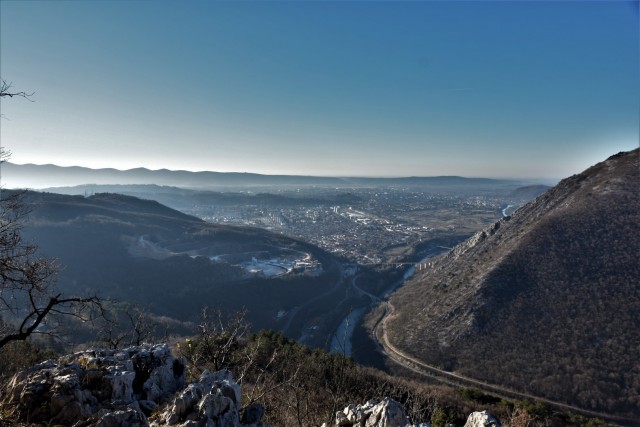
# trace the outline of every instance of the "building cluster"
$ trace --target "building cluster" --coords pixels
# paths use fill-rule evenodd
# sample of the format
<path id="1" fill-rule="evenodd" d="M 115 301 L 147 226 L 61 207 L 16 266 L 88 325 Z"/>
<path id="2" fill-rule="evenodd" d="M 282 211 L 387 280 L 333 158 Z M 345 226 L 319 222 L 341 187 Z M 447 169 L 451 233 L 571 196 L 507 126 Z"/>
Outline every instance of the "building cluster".
<path id="1" fill-rule="evenodd" d="M 503 197 L 453 194 L 443 194 L 387 188 L 383 190 L 377 189 L 353 189 L 354 201 L 340 206 L 330 202 L 281 206 L 240 205 L 234 206 L 199 206 L 195 214 L 210 222 L 259 227 L 282 233 L 309 242 L 358 264 L 378 264 L 392 261 L 393 254 L 389 253 L 392 248 L 412 246 L 429 238 L 439 232 L 451 233 L 465 227 L 466 219 L 475 214 L 482 216 L 478 221 L 490 223 L 500 217 L 500 213 L 506 202 Z"/>

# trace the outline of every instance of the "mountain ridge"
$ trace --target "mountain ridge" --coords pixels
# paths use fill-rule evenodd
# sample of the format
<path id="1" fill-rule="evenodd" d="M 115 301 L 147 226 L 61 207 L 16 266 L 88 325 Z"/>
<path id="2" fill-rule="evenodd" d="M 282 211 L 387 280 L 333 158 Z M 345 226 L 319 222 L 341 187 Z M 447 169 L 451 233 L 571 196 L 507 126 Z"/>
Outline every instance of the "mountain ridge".
<path id="1" fill-rule="evenodd" d="M 57 279 L 59 290 L 67 294 L 96 294 L 101 297 L 118 299 L 147 309 L 154 314 L 183 322 L 194 321 L 202 308 L 224 306 L 225 310 L 237 311 L 245 307 L 250 310 L 249 319 L 258 328 L 280 329 L 284 320 L 275 316 L 280 310 L 287 311 L 334 287 L 338 276 L 338 259 L 316 246 L 279 234 L 257 228 L 208 223 L 200 219 L 169 208 L 157 202 L 118 194 L 102 193 L 89 197 L 31 192 L 21 193 L 23 205 L 31 211 L 23 231 L 24 238 L 37 243 L 40 256 L 56 258 L 62 267 Z"/>
<path id="2" fill-rule="evenodd" d="M 470 184 L 479 185 L 520 185 L 525 181 L 513 179 L 472 178 L 457 176 L 391 177 L 387 178 L 365 177 L 330 177 L 303 175 L 269 175 L 245 172 L 228 172 L 172 170 L 165 169 L 153 170 L 145 168 L 137 168 L 122 170 L 111 168 L 94 169 L 77 166 L 68 166 L 24 164 L 20 165 L 8 162 L 3 165 L 3 183 L 10 188 L 40 188 L 92 184 L 153 184 L 192 188 L 284 185 L 352 186 L 380 185 L 384 184 L 397 185 L 413 185 L 462 186 Z"/>
<path id="3" fill-rule="evenodd" d="M 640 345 L 640 335 L 634 325 L 640 323 L 640 291 L 636 283 L 640 277 L 639 254 L 638 150 L 617 154 L 579 174 L 567 178 L 514 213 L 475 235 L 433 263 L 432 268 L 418 275 L 392 296 L 391 301 L 400 313 L 389 325 L 392 342 L 402 350 L 430 364 L 473 377 L 575 404 L 585 408 L 621 415 L 638 415 L 640 397 L 626 391 L 640 385 L 640 374 L 632 359 Z"/>

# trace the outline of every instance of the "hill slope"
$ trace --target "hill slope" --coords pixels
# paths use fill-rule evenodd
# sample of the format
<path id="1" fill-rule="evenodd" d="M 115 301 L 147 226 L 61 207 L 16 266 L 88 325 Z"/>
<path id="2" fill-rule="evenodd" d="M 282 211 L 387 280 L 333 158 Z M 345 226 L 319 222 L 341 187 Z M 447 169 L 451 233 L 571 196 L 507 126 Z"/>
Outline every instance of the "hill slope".
<path id="1" fill-rule="evenodd" d="M 489 229 L 479 233 L 436 261 L 430 269 L 416 276 L 391 298 L 398 315 L 388 323 L 392 342 L 407 353 L 425 362 L 475 378 L 585 408 L 620 415 L 640 416 L 640 327 L 640 200 L 639 153 L 637 149 L 628 153 L 620 153 L 578 175 L 568 178 Z"/>
<path id="2" fill-rule="evenodd" d="M 24 236 L 38 245 L 42 255 L 57 258 L 62 267 L 58 279 L 60 290 L 70 294 L 95 294 L 136 304 L 158 315 L 184 321 L 196 321 L 203 307 L 222 307 L 231 312 L 247 307 L 254 327 L 279 329 L 288 319 L 276 316 L 280 311 L 285 312 L 334 287 L 339 275 L 337 260 L 317 247 L 280 235 L 259 229 L 214 225 L 171 209 L 156 202 L 115 194 L 98 194 L 89 198 L 42 193 L 28 192 L 23 197 L 24 202 L 32 211 L 23 231 Z"/>

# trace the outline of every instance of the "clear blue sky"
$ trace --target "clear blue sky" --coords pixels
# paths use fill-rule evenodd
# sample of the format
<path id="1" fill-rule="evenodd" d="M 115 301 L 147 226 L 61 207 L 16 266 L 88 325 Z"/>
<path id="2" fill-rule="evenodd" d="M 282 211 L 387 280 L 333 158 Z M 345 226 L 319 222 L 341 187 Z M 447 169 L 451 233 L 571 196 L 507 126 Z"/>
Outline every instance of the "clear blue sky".
<path id="1" fill-rule="evenodd" d="M 366 176 L 454 175 L 498 177 L 563 177 L 578 172 L 616 152 L 638 147 L 640 108 L 638 2 L 611 1 L 478 1 L 456 2 L 424 1 L 247 1 L 233 2 L 173 1 L 11 1 L 0 1 L 0 75 L 19 90 L 34 91 L 33 102 L 15 98 L 2 100 L 1 143 L 13 152 L 12 162 L 126 168 L 137 167 L 313 175 Z"/>

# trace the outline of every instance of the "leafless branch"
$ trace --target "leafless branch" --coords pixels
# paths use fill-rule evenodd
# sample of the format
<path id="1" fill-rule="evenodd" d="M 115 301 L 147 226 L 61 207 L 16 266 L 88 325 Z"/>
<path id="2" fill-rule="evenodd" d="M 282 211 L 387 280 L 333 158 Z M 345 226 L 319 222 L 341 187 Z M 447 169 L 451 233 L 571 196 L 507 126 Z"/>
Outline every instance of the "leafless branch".
<path id="1" fill-rule="evenodd" d="M 47 303 L 43 306 L 39 306 L 31 294 L 30 297 L 31 305 L 30 311 L 24 318 L 15 332 L 4 335 L 0 340 L 0 348 L 12 341 L 22 341 L 26 339 L 35 332 L 45 319 L 55 308 L 64 306 L 75 305 L 100 304 L 99 299 L 95 297 L 81 298 L 77 297 L 61 298 L 61 294 L 49 297 Z"/>
<path id="2" fill-rule="evenodd" d="M 101 310 L 101 300 L 95 296 L 89 297 L 64 296 L 54 289 L 54 279 L 58 269 L 55 260 L 39 257 L 37 253 L 37 246 L 22 239 L 22 223 L 29 210 L 23 204 L 24 193 L 14 192 L 0 200 L 0 348 L 13 341 L 23 341 L 33 334 L 56 335 L 55 328 L 45 328 L 45 318 L 61 316 L 71 317 L 84 321 L 91 320 L 90 309 L 97 307 Z"/>
<path id="3" fill-rule="evenodd" d="M 33 102 L 31 98 L 34 94 L 34 92 L 29 93 L 22 91 L 11 91 L 12 86 L 13 87 L 12 83 L 7 81 L 3 79 L 0 84 L 0 97 L 11 97 L 9 98 L 17 97 L 21 97 Z"/>

